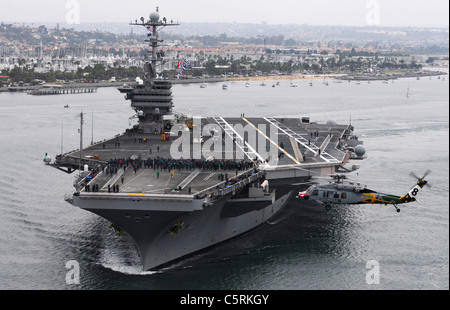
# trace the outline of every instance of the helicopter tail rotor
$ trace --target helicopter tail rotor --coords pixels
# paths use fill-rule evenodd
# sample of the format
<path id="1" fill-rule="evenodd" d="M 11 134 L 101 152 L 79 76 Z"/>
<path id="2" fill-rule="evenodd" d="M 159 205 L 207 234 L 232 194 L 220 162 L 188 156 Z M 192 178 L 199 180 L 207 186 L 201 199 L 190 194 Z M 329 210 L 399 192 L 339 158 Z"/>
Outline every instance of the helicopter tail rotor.
<path id="1" fill-rule="evenodd" d="M 405 196 L 401 197 L 402 204 L 403 203 L 407 203 L 415 201 L 417 201 L 416 197 L 421 190 L 426 186 L 430 186 L 426 180 L 425 181 L 425 177 L 431 173 L 431 171 L 427 170 L 422 178 L 418 177 L 415 173 L 411 172 L 410 175 L 411 176 L 418 180 L 416 184 Z"/>
<path id="2" fill-rule="evenodd" d="M 433 187 L 431 185 L 430 183 L 424 179 L 431 173 L 431 170 L 428 169 L 424 174 L 423 177 L 419 177 L 418 175 L 413 172 L 409 173 L 411 174 L 409 175 L 417 180 L 418 180 L 418 185 L 423 184 L 429 188 Z"/>

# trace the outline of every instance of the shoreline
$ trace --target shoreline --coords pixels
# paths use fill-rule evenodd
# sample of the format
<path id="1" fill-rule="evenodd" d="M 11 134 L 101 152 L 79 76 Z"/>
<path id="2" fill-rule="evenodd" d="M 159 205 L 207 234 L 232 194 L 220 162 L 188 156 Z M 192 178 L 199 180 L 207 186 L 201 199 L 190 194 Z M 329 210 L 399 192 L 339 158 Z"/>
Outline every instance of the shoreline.
<path id="1" fill-rule="evenodd" d="M 286 75 L 266 76 L 244 77 L 231 78 L 228 80 L 233 81 L 283 81 L 290 80 L 294 81 L 309 80 L 316 80 L 331 79 L 329 80 L 337 79 L 341 78 L 343 75 L 334 74 L 320 75 L 310 75 L 295 74 L 291 75 Z"/>
<path id="2" fill-rule="evenodd" d="M 392 80 L 404 78 L 415 78 L 448 75 L 446 72 L 425 70 L 420 72 L 394 72 L 377 75 L 356 75 L 341 74 L 305 75 L 301 74 L 283 75 L 256 76 L 244 77 L 215 78 L 201 79 L 172 79 L 172 84 L 218 83 L 226 81 L 232 82 L 249 81 L 247 82 L 294 81 L 341 80 L 354 81 L 373 81 Z M 119 87 L 125 85 L 123 84 L 133 85 L 134 82 L 109 82 L 105 83 L 84 83 L 61 85 L 61 86 L 69 88 L 84 87 L 92 87 L 96 88 L 107 87 Z M 27 91 L 39 89 L 47 84 L 42 85 L 6 87 L 0 88 L 0 92 L 27 92 Z"/>

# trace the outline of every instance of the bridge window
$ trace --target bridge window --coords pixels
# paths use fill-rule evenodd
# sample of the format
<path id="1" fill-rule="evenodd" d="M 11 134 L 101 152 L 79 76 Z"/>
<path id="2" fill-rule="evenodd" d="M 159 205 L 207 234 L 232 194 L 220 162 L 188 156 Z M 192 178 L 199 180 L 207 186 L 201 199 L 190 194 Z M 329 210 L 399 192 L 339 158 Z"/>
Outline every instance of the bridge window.
<path id="1" fill-rule="evenodd" d="M 334 193 L 334 198 L 339 198 L 339 193 L 337 192 Z"/>
<path id="2" fill-rule="evenodd" d="M 311 195 L 314 196 L 318 196 L 318 190 L 317 189 L 313 191 Z"/>
<path id="3" fill-rule="evenodd" d="M 341 199 L 346 199 L 347 198 L 347 194 L 344 192 L 342 192 L 341 195 Z"/>

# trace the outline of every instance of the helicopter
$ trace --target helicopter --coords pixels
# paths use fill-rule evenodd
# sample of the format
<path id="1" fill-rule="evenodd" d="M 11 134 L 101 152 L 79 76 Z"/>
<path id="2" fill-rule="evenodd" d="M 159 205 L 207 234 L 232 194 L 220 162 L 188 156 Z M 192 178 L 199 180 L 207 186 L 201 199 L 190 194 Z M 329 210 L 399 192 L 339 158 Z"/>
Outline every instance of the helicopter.
<path id="1" fill-rule="evenodd" d="M 431 171 L 427 170 L 422 178 L 413 173 L 409 175 L 418 180 L 415 185 L 408 193 L 403 196 L 381 193 L 367 188 L 367 186 L 352 182 L 344 182 L 348 177 L 344 174 L 331 175 L 332 181 L 328 184 L 311 185 L 306 191 L 299 192 L 297 198 L 302 198 L 305 200 L 309 200 L 324 206 L 326 210 L 331 210 L 332 206 L 345 205 L 376 204 L 393 205 L 398 212 L 401 211 L 398 205 L 405 204 L 417 201 L 416 197 L 419 193 L 426 185 L 430 186 L 425 179 Z"/>

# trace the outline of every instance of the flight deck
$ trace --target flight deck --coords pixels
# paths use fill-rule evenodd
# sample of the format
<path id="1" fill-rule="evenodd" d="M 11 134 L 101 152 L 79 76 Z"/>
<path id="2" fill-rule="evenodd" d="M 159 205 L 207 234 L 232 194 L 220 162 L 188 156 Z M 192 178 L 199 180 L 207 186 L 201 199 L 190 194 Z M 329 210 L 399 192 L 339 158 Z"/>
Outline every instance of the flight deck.
<path id="1" fill-rule="evenodd" d="M 213 139 L 213 144 L 217 143 L 219 151 L 214 158 L 206 157 L 204 151 L 199 158 L 194 159 L 192 149 L 187 158 L 173 158 L 173 142 L 184 137 L 181 132 L 167 132 L 163 134 L 146 134 L 130 129 L 111 139 L 97 142 L 81 151 L 74 151 L 57 157 L 53 165 L 67 172 L 87 168 L 79 182 L 78 188 L 80 192 L 86 192 L 179 195 L 196 195 L 208 189 L 224 188 L 235 183 L 239 179 L 265 169 L 269 171 L 292 169 L 311 169 L 319 167 L 332 167 L 343 164 L 348 158 L 348 154 L 340 148 L 340 142 L 347 139 L 352 130 L 351 126 L 330 124 L 324 125 L 306 122 L 298 118 L 247 118 L 243 116 L 239 118 L 210 117 L 201 119 L 201 127 L 205 128 L 209 125 L 214 131 L 206 135 L 201 134 L 201 142 L 195 140 L 192 125 L 188 137 L 192 138 L 189 145 L 193 150 L 198 142 L 197 149 L 203 149 L 208 139 Z M 238 158 L 226 159 L 231 155 Z M 248 129 L 243 131 L 239 128 Z M 171 123 L 176 124 L 176 120 Z"/>

